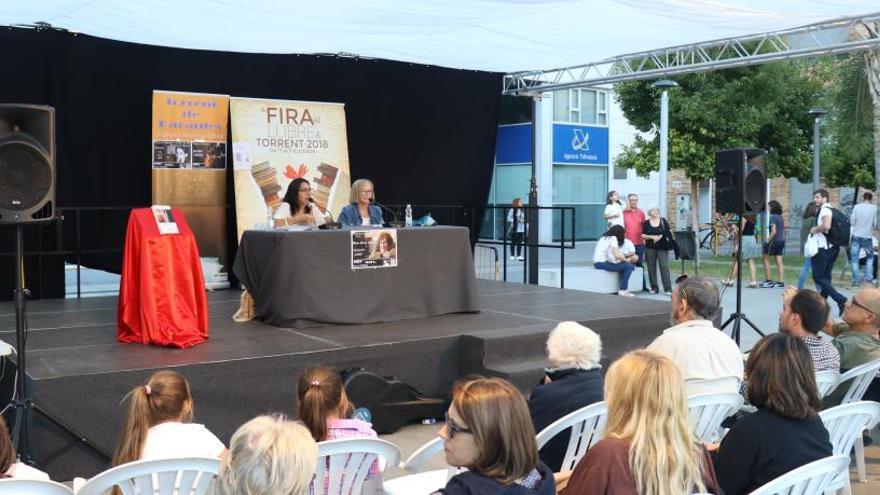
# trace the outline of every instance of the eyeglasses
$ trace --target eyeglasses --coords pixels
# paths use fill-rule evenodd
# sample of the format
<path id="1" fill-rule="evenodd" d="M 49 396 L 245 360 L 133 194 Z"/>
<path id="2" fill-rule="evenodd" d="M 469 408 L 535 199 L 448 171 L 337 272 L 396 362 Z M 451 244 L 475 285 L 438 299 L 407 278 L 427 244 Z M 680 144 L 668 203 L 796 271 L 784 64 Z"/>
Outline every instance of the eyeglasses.
<path id="1" fill-rule="evenodd" d="M 854 295 L 850 300 L 851 304 L 860 308 L 876 316 L 880 316 L 880 315 L 873 310 L 858 302 Z"/>
<path id="2" fill-rule="evenodd" d="M 446 427 L 449 432 L 450 439 L 452 439 L 456 433 L 471 433 L 471 429 L 461 427 L 455 424 L 447 412 L 444 417 Z"/>

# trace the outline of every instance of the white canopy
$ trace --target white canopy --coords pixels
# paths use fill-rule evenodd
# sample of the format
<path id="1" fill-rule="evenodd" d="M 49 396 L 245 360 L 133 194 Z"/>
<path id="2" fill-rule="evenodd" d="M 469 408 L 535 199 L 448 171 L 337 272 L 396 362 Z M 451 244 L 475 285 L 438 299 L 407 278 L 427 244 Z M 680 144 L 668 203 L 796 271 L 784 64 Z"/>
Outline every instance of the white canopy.
<path id="1" fill-rule="evenodd" d="M 458 68 L 504 72 L 561 67 L 602 60 L 611 56 L 663 47 L 796 27 L 843 16 L 860 15 L 880 10 L 876 0 L 387 0 L 1 0 L 0 25 L 48 23 L 54 27 L 115 40 L 183 48 L 260 53 L 342 53 Z"/>

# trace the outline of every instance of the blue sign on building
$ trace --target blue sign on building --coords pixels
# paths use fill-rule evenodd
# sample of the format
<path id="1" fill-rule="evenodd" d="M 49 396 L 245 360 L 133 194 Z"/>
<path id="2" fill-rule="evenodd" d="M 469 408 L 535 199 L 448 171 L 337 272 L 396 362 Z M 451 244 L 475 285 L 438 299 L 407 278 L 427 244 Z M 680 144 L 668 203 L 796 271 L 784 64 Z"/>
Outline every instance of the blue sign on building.
<path id="1" fill-rule="evenodd" d="M 523 164 L 532 162 L 532 125 L 528 124 L 504 125 L 498 127 L 496 146 L 496 164 Z"/>
<path id="2" fill-rule="evenodd" d="M 607 127 L 590 126 L 578 124 L 553 123 L 553 162 L 559 164 L 609 165 L 609 132 Z"/>

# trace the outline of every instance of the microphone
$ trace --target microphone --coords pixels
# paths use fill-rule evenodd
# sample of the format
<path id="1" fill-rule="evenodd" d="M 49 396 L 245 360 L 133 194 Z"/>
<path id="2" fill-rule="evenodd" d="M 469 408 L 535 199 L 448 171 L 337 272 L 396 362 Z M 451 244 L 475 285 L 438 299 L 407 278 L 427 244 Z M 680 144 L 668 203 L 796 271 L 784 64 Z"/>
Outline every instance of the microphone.
<path id="1" fill-rule="evenodd" d="M 322 230 L 338 230 L 341 228 L 341 224 L 335 221 L 334 220 L 328 204 L 328 208 L 324 212 L 325 223 L 317 227 Z M 309 197 L 309 203 L 312 208 L 316 206 L 312 197 Z"/>
<path id="2" fill-rule="evenodd" d="M 371 197 L 369 200 L 371 204 L 375 205 L 379 207 L 383 210 L 392 214 L 394 220 L 391 222 L 387 222 L 393 227 L 399 227 L 404 225 L 399 221 L 397 213 L 393 210 L 377 202 Z"/>

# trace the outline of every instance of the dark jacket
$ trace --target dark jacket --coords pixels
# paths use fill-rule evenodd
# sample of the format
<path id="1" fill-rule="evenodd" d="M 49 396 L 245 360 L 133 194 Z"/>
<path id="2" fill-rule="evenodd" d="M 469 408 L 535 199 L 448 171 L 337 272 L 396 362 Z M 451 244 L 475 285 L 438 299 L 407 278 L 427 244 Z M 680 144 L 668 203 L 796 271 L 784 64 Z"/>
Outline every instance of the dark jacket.
<path id="1" fill-rule="evenodd" d="M 360 226 L 362 223 L 357 204 L 352 203 L 345 206 L 341 211 L 337 219 L 339 223 L 345 226 Z M 384 223 L 382 211 L 376 204 L 370 204 L 368 207 L 370 218 L 370 223 L 373 225 L 381 225 Z"/>
<path id="2" fill-rule="evenodd" d="M 475 471 L 467 471 L 457 475 L 448 481 L 446 487 L 434 493 L 436 494 L 449 495 L 556 495 L 556 486 L 552 471 L 540 461 L 537 468 L 543 478 L 534 489 L 527 488 L 521 485 L 515 484 L 506 486 Z"/>
<path id="3" fill-rule="evenodd" d="M 715 469 L 718 481 L 725 495 L 747 494 L 764 484 L 794 469 L 816 460 L 833 455 L 828 433 L 819 417 L 803 420 L 788 418 L 763 409 L 753 413 L 739 419 L 734 427 L 727 433 L 714 457 Z"/>
<path id="4" fill-rule="evenodd" d="M 538 433 L 555 421 L 572 412 L 603 400 L 604 375 L 602 368 L 595 368 L 590 370 L 574 369 L 561 370 L 554 373 L 550 383 L 539 385 L 532 390 L 528 402 L 529 408 L 536 433 Z M 540 451 L 540 458 L 555 472 L 559 471 L 568 445 L 570 429 L 567 429 L 548 442 Z"/>

